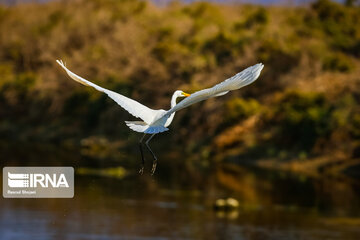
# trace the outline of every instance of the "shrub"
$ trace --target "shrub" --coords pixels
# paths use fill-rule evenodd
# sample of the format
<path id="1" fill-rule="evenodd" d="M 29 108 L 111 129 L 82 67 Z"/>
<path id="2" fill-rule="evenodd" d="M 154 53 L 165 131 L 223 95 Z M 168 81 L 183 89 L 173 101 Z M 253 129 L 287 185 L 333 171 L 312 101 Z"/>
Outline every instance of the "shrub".
<path id="1" fill-rule="evenodd" d="M 355 49 L 359 41 L 359 35 L 360 31 L 358 27 L 360 23 L 360 8 L 356 7 L 345 7 L 344 5 L 328 0 L 319 0 L 312 4 L 312 8 L 315 13 L 315 18 L 309 18 L 310 22 L 318 22 L 312 25 L 322 28 L 325 34 L 330 37 L 328 40 L 333 47 L 337 49 L 341 50 L 350 54 L 354 54 L 353 50 Z"/>
<path id="2" fill-rule="evenodd" d="M 250 28 L 256 25 L 263 25 L 267 23 L 268 23 L 269 19 L 268 13 L 266 9 L 264 7 L 260 7 L 259 9 L 254 12 L 256 13 L 251 14 L 247 19 L 245 22 L 244 26 L 248 28 Z"/>
<path id="3" fill-rule="evenodd" d="M 352 63 L 351 59 L 344 54 L 338 53 L 339 54 L 334 54 L 328 57 L 323 60 L 323 68 L 324 70 L 333 71 L 346 72 L 350 72 L 354 67 L 353 63 Z"/>
<path id="4" fill-rule="evenodd" d="M 330 104 L 326 100 L 324 95 L 319 93 L 305 93 L 294 91 L 287 91 L 276 103 L 276 107 L 268 124 L 271 125 L 276 125 L 279 129 L 277 137 L 274 138 L 283 145 L 294 146 L 307 151 L 311 149 L 318 138 L 327 136 L 330 132 L 331 120 L 331 113 L 332 109 Z"/>
<path id="5" fill-rule="evenodd" d="M 243 50 L 243 46 L 242 46 L 241 42 L 238 42 L 233 38 L 227 34 L 223 32 L 221 32 L 213 38 L 209 40 L 204 44 L 203 48 L 203 52 L 206 54 L 214 55 L 216 59 L 217 63 L 217 65 L 221 65 L 220 66 L 224 64 L 235 56 Z"/>
<path id="6" fill-rule="evenodd" d="M 253 99 L 247 99 L 249 100 L 238 98 L 234 98 L 226 103 L 226 114 L 225 118 L 227 123 L 231 123 L 236 122 L 243 119 L 255 114 L 261 111 L 261 106 L 257 100 Z"/>

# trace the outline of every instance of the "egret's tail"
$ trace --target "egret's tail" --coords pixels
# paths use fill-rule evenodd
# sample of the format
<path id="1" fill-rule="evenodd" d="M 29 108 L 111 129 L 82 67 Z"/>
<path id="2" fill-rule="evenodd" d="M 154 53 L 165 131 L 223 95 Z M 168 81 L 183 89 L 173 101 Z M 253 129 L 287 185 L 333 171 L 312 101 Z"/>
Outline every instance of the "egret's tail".
<path id="1" fill-rule="evenodd" d="M 150 126 L 145 123 L 146 122 L 138 121 L 125 121 L 126 125 L 131 129 L 134 131 L 138 132 L 142 132 L 150 134 L 158 133 L 163 132 L 168 130 L 169 129 L 163 126 Z"/>

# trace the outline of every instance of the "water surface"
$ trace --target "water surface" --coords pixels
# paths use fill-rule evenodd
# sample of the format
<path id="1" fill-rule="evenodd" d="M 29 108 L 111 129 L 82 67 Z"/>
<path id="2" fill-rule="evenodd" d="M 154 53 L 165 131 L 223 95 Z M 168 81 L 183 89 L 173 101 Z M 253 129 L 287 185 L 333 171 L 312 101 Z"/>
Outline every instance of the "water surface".
<path id="1" fill-rule="evenodd" d="M 71 199 L 0 199 L 0 240 L 23 239 L 35 240 L 56 239 L 89 239 L 93 240 L 108 239 L 241 239 L 255 240 L 280 239 L 306 239 L 310 240 L 331 239 L 360 239 L 360 187 L 356 182 L 342 179 L 314 179 L 286 174 L 236 166 L 216 169 L 209 172 L 194 172 L 184 176 L 184 170 L 177 167 L 167 169 L 164 162 L 154 177 L 131 174 L 123 179 L 90 175 L 76 175 L 75 197 Z M 212 205 L 215 200 L 222 197 L 234 197 L 240 201 L 240 208 L 234 212 L 214 211 Z"/>

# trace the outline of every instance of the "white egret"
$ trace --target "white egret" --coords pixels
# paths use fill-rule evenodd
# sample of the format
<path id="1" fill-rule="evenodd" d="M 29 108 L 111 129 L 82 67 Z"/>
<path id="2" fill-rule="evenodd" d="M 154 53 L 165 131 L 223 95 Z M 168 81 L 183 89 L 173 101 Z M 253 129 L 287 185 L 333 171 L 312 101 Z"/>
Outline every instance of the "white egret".
<path id="1" fill-rule="evenodd" d="M 57 62 L 66 72 L 72 79 L 84 85 L 93 87 L 97 90 L 105 93 L 123 108 L 128 111 L 132 115 L 143 120 L 141 121 L 127 121 L 125 122 L 128 127 L 134 131 L 144 133 L 139 143 L 142 160 L 142 165 L 139 173 L 143 174 L 145 160 L 142 148 L 143 141 L 146 134 L 152 135 L 146 140 L 145 144 L 153 157 L 153 163 L 151 173 L 152 175 L 155 171 L 157 163 L 157 158 L 149 146 L 149 142 L 153 138 L 155 134 L 170 130 L 166 127 L 170 125 L 176 112 L 195 103 L 208 99 L 208 98 L 221 96 L 226 94 L 230 91 L 235 90 L 250 84 L 258 78 L 264 66 L 262 62 L 247 68 L 241 72 L 216 85 L 211 88 L 204 89 L 196 92 L 191 95 L 180 90 L 175 91 L 171 99 L 171 108 L 167 111 L 162 109 L 154 110 L 147 107 L 134 100 L 112 91 L 101 87 L 75 74 L 66 68 L 65 64 L 61 60 L 57 60 Z M 176 101 L 180 97 L 188 97 L 177 104 Z"/>

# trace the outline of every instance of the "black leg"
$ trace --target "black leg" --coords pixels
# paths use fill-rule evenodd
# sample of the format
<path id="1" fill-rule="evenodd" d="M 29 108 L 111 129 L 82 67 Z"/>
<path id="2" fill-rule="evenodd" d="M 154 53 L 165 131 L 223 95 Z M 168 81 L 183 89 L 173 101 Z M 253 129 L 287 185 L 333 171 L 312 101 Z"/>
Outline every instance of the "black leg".
<path id="1" fill-rule="evenodd" d="M 142 175 L 144 171 L 145 161 L 145 160 L 142 147 L 142 142 L 146 134 L 144 134 L 140 140 L 139 142 L 139 146 L 141 155 L 141 166 L 139 172 L 140 175 Z"/>
<path id="2" fill-rule="evenodd" d="M 157 163 L 157 158 L 151 149 L 149 145 L 150 140 L 156 135 L 154 134 L 152 135 L 151 135 L 147 141 L 145 143 L 146 146 L 152 155 L 153 157 L 153 162 L 152 166 L 151 175 L 153 175 L 156 169 Z"/>

